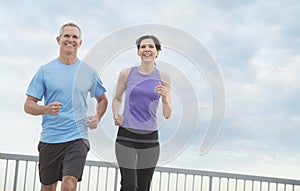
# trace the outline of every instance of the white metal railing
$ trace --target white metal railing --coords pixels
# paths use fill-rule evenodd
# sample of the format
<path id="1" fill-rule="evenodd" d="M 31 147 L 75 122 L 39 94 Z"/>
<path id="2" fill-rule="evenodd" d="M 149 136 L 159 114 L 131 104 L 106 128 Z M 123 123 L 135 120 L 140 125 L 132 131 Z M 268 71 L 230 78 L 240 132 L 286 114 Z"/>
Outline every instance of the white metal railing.
<path id="1" fill-rule="evenodd" d="M 277 178 L 258 176 L 217 172 L 161 167 L 157 167 L 153 179 L 151 190 L 154 191 L 300 191 L 300 180 L 296 180 Z M 38 175 L 38 157 L 25 155 L 0 153 L 0 191 L 35 191 L 40 189 L 40 185 Z M 119 190 L 120 174 L 119 176 L 118 167 L 114 164 L 98 161 L 87 161 L 84 172 L 83 179 L 78 185 L 78 191 L 115 191 Z"/>

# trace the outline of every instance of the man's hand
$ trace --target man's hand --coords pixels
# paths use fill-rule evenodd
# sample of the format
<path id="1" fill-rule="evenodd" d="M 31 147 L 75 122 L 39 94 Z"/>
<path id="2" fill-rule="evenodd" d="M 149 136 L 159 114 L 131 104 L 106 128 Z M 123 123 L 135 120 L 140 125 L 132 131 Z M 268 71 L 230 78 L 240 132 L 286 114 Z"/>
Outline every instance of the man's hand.
<path id="1" fill-rule="evenodd" d="M 93 116 L 88 116 L 86 122 L 89 128 L 92 130 L 97 128 L 99 121 L 97 115 Z"/>
<path id="2" fill-rule="evenodd" d="M 47 114 L 56 115 L 58 114 L 62 105 L 62 103 L 58 102 L 54 102 L 50 103 L 50 104 L 46 106 L 46 112 Z"/>

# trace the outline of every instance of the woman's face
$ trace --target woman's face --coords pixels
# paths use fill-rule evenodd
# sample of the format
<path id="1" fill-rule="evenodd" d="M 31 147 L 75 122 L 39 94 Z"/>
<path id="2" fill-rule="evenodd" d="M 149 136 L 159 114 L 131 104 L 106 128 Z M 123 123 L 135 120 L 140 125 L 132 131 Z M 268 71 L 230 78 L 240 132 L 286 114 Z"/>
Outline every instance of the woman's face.
<path id="1" fill-rule="evenodd" d="M 145 39 L 141 41 L 139 50 L 138 51 L 138 55 L 141 57 L 142 61 L 154 61 L 158 55 L 158 52 L 155 46 L 155 44 L 153 40 L 149 38 L 150 39 Z"/>

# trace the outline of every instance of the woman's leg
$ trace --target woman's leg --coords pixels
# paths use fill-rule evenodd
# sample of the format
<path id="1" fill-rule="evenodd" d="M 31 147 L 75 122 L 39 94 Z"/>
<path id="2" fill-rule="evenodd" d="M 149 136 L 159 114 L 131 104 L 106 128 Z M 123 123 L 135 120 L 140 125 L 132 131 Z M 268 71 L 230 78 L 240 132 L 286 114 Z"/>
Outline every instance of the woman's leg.
<path id="1" fill-rule="evenodd" d="M 160 150 L 159 143 L 143 143 L 145 144 L 143 148 L 138 150 L 137 161 L 137 180 L 138 190 L 136 191 L 148 191 L 150 190 L 152 178 L 154 173 L 157 162 L 158 162 Z M 141 144 L 139 144 L 139 147 L 141 147 Z"/>
<path id="2" fill-rule="evenodd" d="M 116 156 L 118 163 L 121 175 L 121 191 L 136 191 L 137 189 L 137 183 L 136 176 L 137 178 L 136 171 L 136 152 L 134 148 L 132 147 L 132 143 L 128 141 L 118 140 L 116 142 L 115 148 Z"/>

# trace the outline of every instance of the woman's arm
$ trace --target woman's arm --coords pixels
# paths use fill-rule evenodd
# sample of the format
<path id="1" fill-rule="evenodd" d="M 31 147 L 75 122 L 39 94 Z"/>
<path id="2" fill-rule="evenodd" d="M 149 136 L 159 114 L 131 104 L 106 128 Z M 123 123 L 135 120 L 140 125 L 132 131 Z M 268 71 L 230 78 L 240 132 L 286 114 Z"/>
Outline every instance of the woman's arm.
<path id="1" fill-rule="evenodd" d="M 164 72 L 160 72 L 162 82 L 164 83 L 159 85 L 156 88 L 156 92 L 160 93 L 162 99 L 162 103 L 163 115 L 166 119 L 170 118 L 172 112 L 171 101 L 171 81 L 170 76 L 166 73 Z"/>
<path id="2" fill-rule="evenodd" d="M 131 68 L 126 68 L 121 71 L 118 78 L 117 86 L 116 90 L 115 95 L 112 101 L 112 111 L 115 125 L 118 126 L 122 125 L 123 121 L 123 117 L 120 112 L 121 105 L 122 101 L 122 97 L 125 91 L 126 85 L 126 81 L 130 72 Z"/>

